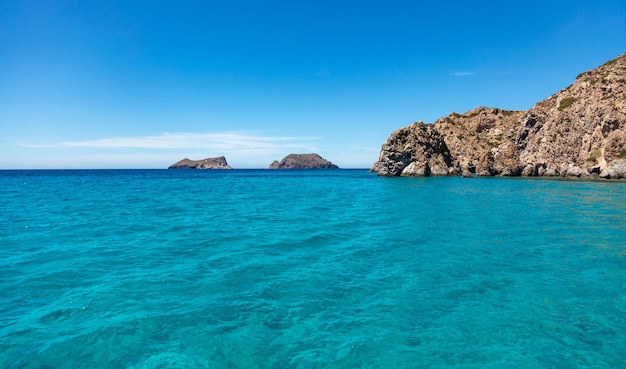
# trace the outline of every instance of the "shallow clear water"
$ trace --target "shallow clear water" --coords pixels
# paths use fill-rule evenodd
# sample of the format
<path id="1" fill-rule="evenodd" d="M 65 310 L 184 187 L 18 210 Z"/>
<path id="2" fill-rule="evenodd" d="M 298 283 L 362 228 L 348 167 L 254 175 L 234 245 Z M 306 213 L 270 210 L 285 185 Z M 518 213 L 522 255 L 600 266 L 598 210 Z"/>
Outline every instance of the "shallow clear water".
<path id="1" fill-rule="evenodd" d="M 358 170 L 306 171 L 233 170 L 229 171 L 0 171 L 0 368 L 11 368 L 613 368 L 626 368 L 626 182 L 608 182 L 475 178 L 383 178 Z"/>

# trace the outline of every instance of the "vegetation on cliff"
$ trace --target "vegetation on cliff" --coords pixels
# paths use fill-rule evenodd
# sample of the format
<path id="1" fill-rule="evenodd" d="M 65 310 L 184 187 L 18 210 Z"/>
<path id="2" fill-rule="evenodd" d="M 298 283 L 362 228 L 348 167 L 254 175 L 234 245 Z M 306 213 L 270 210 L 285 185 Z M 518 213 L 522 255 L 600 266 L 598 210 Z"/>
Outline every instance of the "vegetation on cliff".
<path id="1" fill-rule="evenodd" d="M 462 114 L 454 113 L 439 119 L 433 124 L 418 122 L 395 131 L 382 147 L 379 159 L 371 170 L 383 176 L 462 175 L 495 176 L 598 176 L 604 178 L 626 178 L 626 53 L 594 69 L 580 74 L 572 85 L 538 103 L 527 111 L 511 111 L 494 108 L 481 107 Z"/>

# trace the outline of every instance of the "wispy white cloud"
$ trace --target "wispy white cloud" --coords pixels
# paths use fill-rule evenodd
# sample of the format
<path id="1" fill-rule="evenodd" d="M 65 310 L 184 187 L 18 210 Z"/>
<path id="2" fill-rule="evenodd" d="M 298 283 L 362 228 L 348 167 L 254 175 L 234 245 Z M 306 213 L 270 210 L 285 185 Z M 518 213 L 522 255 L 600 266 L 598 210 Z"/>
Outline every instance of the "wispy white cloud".
<path id="1" fill-rule="evenodd" d="M 17 142 L 17 146 L 19 146 L 25 148 L 32 148 L 37 149 L 52 148 L 59 147 L 59 144 L 47 144 L 33 143 L 23 142 L 19 141 L 21 142 Z"/>
<path id="2" fill-rule="evenodd" d="M 458 77 L 462 77 L 474 75 L 476 73 L 473 71 L 457 71 L 450 74 L 453 76 Z"/>
<path id="3" fill-rule="evenodd" d="M 52 144 L 20 143 L 20 146 L 30 148 L 81 148 L 104 149 L 139 149 L 162 150 L 176 149 L 195 150 L 205 150 L 225 152 L 239 151 L 273 153 L 290 148 L 313 149 L 311 142 L 320 139 L 320 137 L 265 136 L 246 132 L 198 133 L 183 132 L 185 133 L 163 133 L 159 135 L 103 138 L 94 140 L 72 141 L 65 141 Z"/>
<path id="4" fill-rule="evenodd" d="M 252 131 L 237 131 L 213 133 L 164 133 L 156 135 L 112 137 L 98 139 L 55 142 L 23 142 L 18 145 L 29 150 L 23 152 L 19 162 L 9 162 L 3 163 L 0 155 L 0 167 L 33 168 L 164 168 L 185 157 L 196 159 L 224 155 L 233 168 L 266 168 L 274 160 L 279 160 L 286 155 L 293 153 L 307 153 L 316 152 L 341 167 L 366 168 L 376 160 L 380 147 L 378 143 L 371 143 L 367 141 L 343 142 L 339 145 L 327 142 L 327 138 L 312 136 L 277 136 L 265 135 Z"/>

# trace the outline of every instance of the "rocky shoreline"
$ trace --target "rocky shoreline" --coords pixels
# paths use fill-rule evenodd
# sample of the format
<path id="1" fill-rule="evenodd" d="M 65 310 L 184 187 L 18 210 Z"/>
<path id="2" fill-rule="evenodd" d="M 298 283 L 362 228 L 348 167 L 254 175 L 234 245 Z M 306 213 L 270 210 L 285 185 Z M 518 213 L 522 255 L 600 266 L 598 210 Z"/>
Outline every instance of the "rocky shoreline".
<path id="1" fill-rule="evenodd" d="M 379 159 L 370 170 L 381 176 L 430 176 L 453 175 L 476 176 L 528 176 L 626 178 L 626 53 L 594 69 L 579 75 L 573 84 L 537 104 L 527 111 L 513 111 L 494 108 L 480 107 L 461 114 L 453 113 L 430 124 L 425 124 L 421 121 L 395 131 L 382 146 Z"/>

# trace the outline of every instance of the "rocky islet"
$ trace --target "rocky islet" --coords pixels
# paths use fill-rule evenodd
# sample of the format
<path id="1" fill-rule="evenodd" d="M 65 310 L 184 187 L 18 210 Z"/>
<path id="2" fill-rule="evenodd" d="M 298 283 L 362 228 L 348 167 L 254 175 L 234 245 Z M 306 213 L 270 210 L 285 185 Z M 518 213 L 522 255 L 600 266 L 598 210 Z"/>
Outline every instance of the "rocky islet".
<path id="1" fill-rule="evenodd" d="M 339 169 L 339 167 L 331 162 L 323 158 L 314 152 L 309 154 L 289 154 L 280 161 L 274 161 L 269 167 L 269 169 Z M 198 160 L 192 160 L 185 158 L 171 165 L 168 169 L 233 169 L 228 164 L 224 156 L 221 156 L 213 158 L 209 158 Z"/>
<path id="2" fill-rule="evenodd" d="M 268 169 L 339 169 L 339 167 L 315 153 L 311 153 L 309 154 L 289 154 L 280 161 L 276 160 L 269 165 Z"/>
<path id="3" fill-rule="evenodd" d="M 200 160 L 192 160 L 185 158 L 171 165 L 168 169 L 232 169 L 228 164 L 224 156 L 218 156 L 220 157 L 202 159 Z"/>

